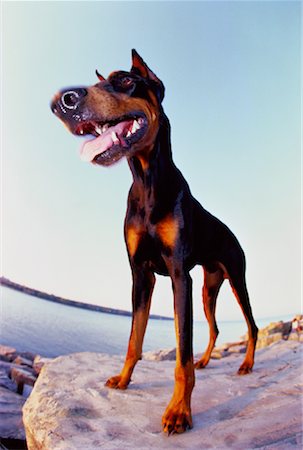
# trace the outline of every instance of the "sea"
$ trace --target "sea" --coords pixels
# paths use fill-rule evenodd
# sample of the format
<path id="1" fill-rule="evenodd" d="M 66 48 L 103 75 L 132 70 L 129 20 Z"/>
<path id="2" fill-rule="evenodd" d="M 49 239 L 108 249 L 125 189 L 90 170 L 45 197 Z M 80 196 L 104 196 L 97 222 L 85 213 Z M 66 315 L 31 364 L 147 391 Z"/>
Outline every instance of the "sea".
<path id="1" fill-rule="evenodd" d="M 1 299 L 0 344 L 15 347 L 19 352 L 27 351 L 47 357 L 55 357 L 70 353 L 91 351 L 113 355 L 122 355 L 126 353 L 131 324 L 131 317 L 103 313 L 60 304 L 41 299 L 1 286 Z M 176 348 L 174 324 L 173 320 L 167 320 L 149 319 L 143 346 L 143 352 Z M 217 344 L 238 341 L 240 337 L 246 333 L 246 325 L 244 321 L 222 321 L 217 323 L 220 333 Z M 194 321 L 194 354 L 200 353 L 206 348 L 208 341 L 208 326 L 206 322 L 200 321 Z M 270 322 L 278 319 L 265 318 L 257 321 L 259 328 L 266 326 Z M 291 317 L 283 317 L 282 320 L 291 320 Z"/>

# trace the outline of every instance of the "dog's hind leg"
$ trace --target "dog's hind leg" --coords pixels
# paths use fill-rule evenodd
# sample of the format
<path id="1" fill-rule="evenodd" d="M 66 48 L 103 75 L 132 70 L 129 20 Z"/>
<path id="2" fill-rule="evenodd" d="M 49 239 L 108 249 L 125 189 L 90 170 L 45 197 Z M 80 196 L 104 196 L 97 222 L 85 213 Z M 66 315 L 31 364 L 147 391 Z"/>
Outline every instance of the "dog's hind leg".
<path id="1" fill-rule="evenodd" d="M 205 315 L 207 319 L 209 327 L 209 342 L 206 350 L 200 360 L 195 363 L 195 368 L 200 369 L 206 367 L 210 359 L 212 351 L 215 345 L 216 340 L 219 333 L 215 317 L 216 302 L 219 290 L 223 282 L 224 278 L 222 269 L 220 268 L 214 272 L 209 272 L 204 266 L 204 283 L 202 293 L 203 303 Z"/>
<path id="2" fill-rule="evenodd" d="M 155 282 L 155 277 L 153 273 L 143 267 L 137 268 L 132 267 L 133 275 L 133 289 L 132 293 L 133 311 L 131 332 L 124 366 L 120 374 L 109 378 L 105 385 L 108 387 L 118 389 L 126 389 L 131 379 L 132 373 L 137 362 L 141 357 L 143 341 L 148 320 L 152 293 Z"/>
<path id="3" fill-rule="evenodd" d="M 248 328 L 248 341 L 246 353 L 245 358 L 243 362 L 238 371 L 238 375 L 244 375 L 251 372 L 254 364 L 254 356 L 258 333 L 258 329 L 256 325 L 253 317 L 248 294 L 246 286 L 245 279 L 239 279 L 235 276 L 234 279 L 230 278 L 230 283 L 235 296 L 241 308 L 245 318 Z"/>
<path id="4" fill-rule="evenodd" d="M 233 257 L 225 266 L 226 270 L 226 275 L 229 280 L 232 290 L 241 308 L 248 327 L 248 340 L 245 358 L 238 371 L 239 375 L 247 374 L 251 372 L 254 364 L 254 356 L 258 333 L 258 329 L 254 320 L 247 290 L 245 278 L 245 262 L 244 253 Z"/>

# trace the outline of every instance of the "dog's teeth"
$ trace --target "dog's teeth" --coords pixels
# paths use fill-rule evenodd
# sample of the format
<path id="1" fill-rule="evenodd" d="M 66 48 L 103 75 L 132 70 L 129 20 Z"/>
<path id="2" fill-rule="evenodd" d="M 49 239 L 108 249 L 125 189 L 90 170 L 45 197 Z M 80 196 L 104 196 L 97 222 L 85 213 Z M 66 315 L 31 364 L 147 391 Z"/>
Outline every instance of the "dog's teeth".
<path id="1" fill-rule="evenodd" d="M 139 128 L 140 130 L 140 126 L 138 122 L 136 121 L 138 120 L 134 120 L 133 125 L 131 131 L 131 133 L 135 133 Z"/>
<path id="2" fill-rule="evenodd" d="M 130 137 L 131 136 L 131 132 L 129 131 L 128 130 L 126 137 Z"/>
<path id="3" fill-rule="evenodd" d="M 103 125 L 102 130 L 103 134 L 109 127 L 109 126 L 110 125 L 106 124 L 104 125 Z"/>
<path id="4" fill-rule="evenodd" d="M 79 132 L 82 136 L 84 132 L 83 133 L 83 129 L 80 129 Z"/>
<path id="5" fill-rule="evenodd" d="M 117 136 L 116 132 L 112 131 L 111 134 L 112 139 L 114 144 L 120 143 L 119 142 L 119 138 Z"/>
<path id="6" fill-rule="evenodd" d="M 98 124 L 95 128 L 95 130 L 100 136 L 102 133 L 102 129 Z"/>

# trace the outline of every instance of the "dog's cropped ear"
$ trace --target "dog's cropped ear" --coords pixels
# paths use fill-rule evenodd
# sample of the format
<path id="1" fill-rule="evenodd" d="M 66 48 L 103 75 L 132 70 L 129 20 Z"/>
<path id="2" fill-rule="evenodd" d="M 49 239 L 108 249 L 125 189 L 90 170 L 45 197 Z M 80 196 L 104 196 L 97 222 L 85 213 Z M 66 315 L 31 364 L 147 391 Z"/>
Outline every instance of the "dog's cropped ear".
<path id="1" fill-rule="evenodd" d="M 95 72 L 97 76 L 100 81 L 105 81 L 105 78 L 99 73 L 97 69 L 96 70 Z"/>
<path id="2" fill-rule="evenodd" d="M 151 81 L 151 83 L 155 89 L 159 102 L 161 103 L 164 97 L 165 88 L 162 82 L 147 65 L 141 57 L 136 51 L 135 49 L 132 49 L 132 67 L 130 72 L 138 75 Z"/>

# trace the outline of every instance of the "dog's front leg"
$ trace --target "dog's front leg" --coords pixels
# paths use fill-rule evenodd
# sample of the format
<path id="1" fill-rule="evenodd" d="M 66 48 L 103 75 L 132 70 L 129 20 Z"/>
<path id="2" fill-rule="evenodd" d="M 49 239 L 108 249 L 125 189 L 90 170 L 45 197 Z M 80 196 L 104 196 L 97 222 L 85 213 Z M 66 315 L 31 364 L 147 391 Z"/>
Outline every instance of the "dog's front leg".
<path id="1" fill-rule="evenodd" d="M 195 377 L 193 363 L 192 336 L 192 281 L 188 272 L 180 268 L 173 266 L 170 271 L 174 295 L 175 326 L 177 343 L 174 393 L 170 402 L 162 418 L 163 431 L 169 433 L 181 433 L 192 427 L 191 404 L 191 396 L 195 381 Z"/>
<path id="2" fill-rule="evenodd" d="M 107 387 L 119 389 L 126 389 L 130 381 L 132 373 L 137 362 L 141 357 L 143 341 L 149 314 L 151 298 L 155 280 L 154 273 L 142 266 L 132 266 L 133 283 L 132 296 L 132 301 L 133 311 L 131 332 L 124 367 L 119 375 L 111 377 L 106 383 Z"/>

